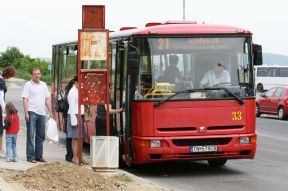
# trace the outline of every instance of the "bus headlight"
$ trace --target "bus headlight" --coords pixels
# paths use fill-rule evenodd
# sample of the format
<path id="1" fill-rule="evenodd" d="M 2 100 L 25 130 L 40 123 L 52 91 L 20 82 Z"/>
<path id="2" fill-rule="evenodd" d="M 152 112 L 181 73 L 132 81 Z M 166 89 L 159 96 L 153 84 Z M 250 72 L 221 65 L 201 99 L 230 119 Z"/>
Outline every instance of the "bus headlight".
<path id="1" fill-rule="evenodd" d="M 239 138 L 240 144 L 256 144 L 257 140 L 257 136 L 250 136 L 252 137 L 248 136 L 250 137 L 241 137 Z"/>
<path id="2" fill-rule="evenodd" d="M 249 144 L 250 142 L 250 138 L 248 137 L 240 137 L 240 144 Z"/>
<path id="3" fill-rule="evenodd" d="M 158 148 L 162 145 L 161 144 L 160 140 L 151 140 L 150 143 L 150 147 L 153 148 Z"/>

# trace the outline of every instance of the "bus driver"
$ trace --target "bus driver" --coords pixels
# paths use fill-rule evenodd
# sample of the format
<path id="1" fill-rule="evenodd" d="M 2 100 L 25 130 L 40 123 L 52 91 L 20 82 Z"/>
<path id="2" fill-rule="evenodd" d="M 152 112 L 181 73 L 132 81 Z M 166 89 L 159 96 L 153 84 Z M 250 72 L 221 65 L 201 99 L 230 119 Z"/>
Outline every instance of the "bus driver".
<path id="1" fill-rule="evenodd" d="M 229 72 L 228 72 L 222 64 L 218 62 L 215 67 L 214 70 L 211 70 L 205 73 L 205 74 L 201 80 L 200 83 L 200 87 L 211 87 L 218 84 L 225 83 L 231 83 L 230 76 Z"/>

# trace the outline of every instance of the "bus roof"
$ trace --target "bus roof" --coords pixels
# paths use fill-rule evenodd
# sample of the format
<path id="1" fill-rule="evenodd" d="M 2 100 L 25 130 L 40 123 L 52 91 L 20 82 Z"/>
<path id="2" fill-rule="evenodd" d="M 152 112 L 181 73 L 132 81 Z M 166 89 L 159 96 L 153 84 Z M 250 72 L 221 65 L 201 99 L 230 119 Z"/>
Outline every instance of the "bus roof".
<path id="1" fill-rule="evenodd" d="M 207 34 L 242 34 L 251 35 L 252 33 L 248 30 L 236 27 L 222 25 L 208 24 L 198 23 L 189 21 L 185 22 L 181 21 L 182 22 L 168 22 L 157 25 L 152 25 L 154 26 L 147 27 L 140 29 L 133 29 L 121 31 L 113 32 L 109 34 L 112 38 L 114 37 L 134 35 L 165 35 L 172 34 L 170 35 L 177 34 L 196 34 L 194 35 L 200 34 L 198 35 Z"/>
<path id="2" fill-rule="evenodd" d="M 72 41 L 73 40 L 65 42 L 61 42 L 51 45 L 53 46 L 66 45 L 77 45 L 78 41 L 77 40 L 75 41 L 76 40 Z"/>
<path id="3" fill-rule="evenodd" d="M 252 33 L 248 30 L 236 27 L 223 25 L 210 24 L 198 23 L 194 21 L 165 21 L 167 22 L 152 24 L 152 26 L 151 26 L 139 29 L 138 29 L 134 27 L 123 27 L 121 28 L 126 28 L 128 30 L 116 31 L 110 32 L 109 36 L 112 38 L 124 36 L 139 35 L 181 35 L 179 34 L 187 35 L 191 35 L 191 34 L 195 35 L 216 34 L 216 35 L 227 34 L 235 35 L 240 34 L 252 35 Z M 66 42 L 54 44 L 53 46 L 68 44 L 77 43 L 77 41 L 72 41 L 70 42 Z"/>

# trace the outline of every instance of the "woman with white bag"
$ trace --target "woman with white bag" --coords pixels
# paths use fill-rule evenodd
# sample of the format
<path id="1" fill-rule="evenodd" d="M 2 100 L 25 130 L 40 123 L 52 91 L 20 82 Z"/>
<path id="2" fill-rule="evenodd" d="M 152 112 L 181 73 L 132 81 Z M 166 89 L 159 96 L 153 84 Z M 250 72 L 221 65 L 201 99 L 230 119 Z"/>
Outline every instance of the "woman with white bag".
<path id="1" fill-rule="evenodd" d="M 72 162 L 79 164 L 78 142 L 78 77 L 76 74 L 73 79 L 74 82 L 72 88 L 68 91 L 68 95 L 67 100 L 68 98 L 69 107 L 67 117 L 67 136 L 68 138 L 72 138 L 72 149 L 73 155 Z M 85 106 L 81 105 L 81 125 L 81 130 L 82 134 L 81 138 L 82 138 L 80 147 L 82 147 L 83 141 L 84 136 L 85 138 L 84 123 L 84 107 Z M 87 164 L 82 157 L 81 161 L 81 164 Z"/>

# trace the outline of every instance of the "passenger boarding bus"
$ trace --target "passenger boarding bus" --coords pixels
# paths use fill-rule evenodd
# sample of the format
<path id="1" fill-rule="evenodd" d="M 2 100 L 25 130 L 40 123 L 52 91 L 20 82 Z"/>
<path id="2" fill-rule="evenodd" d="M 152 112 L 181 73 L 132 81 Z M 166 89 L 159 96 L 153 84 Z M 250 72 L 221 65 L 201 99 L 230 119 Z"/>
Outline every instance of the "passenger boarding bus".
<path id="1" fill-rule="evenodd" d="M 223 166 L 228 159 L 254 159 L 256 150 L 254 71 L 254 65 L 262 65 L 262 51 L 260 45 L 253 44 L 251 31 L 231 26 L 206 24 L 188 21 L 169 21 L 164 23 L 148 23 L 145 28 L 124 28 L 120 31 L 110 33 L 110 80 L 112 84 L 111 103 L 119 108 L 123 108 L 123 112 L 116 114 L 114 120 L 120 140 L 120 159 L 128 165 L 161 162 L 165 161 L 208 160 L 209 164 Z M 58 93 L 64 90 L 65 83 L 77 73 L 77 42 L 60 43 L 53 46 L 53 73 L 52 90 L 54 97 L 54 104 Z M 95 128 L 95 110 L 92 105 L 87 112 L 86 131 L 88 136 L 97 135 Z M 221 82 L 215 74 L 215 80 L 204 85 L 205 78 L 213 78 L 213 73 L 217 67 L 224 71 L 226 80 Z M 101 66 L 101 63 L 92 62 L 82 67 L 90 69 Z M 174 77 L 165 76 L 170 66 L 174 64 Z M 60 120 L 58 124 L 63 128 L 61 120 L 61 113 L 56 113 Z"/>
<path id="2" fill-rule="evenodd" d="M 272 88 L 278 86 L 278 87 L 283 86 L 287 86 L 288 84 L 288 66 L 264 65 L 262 66 L 255 66 L 255 84 L 257 91 L 261 92 L 265 92 L 264 91 Z"/>

